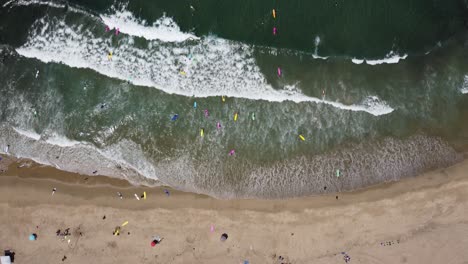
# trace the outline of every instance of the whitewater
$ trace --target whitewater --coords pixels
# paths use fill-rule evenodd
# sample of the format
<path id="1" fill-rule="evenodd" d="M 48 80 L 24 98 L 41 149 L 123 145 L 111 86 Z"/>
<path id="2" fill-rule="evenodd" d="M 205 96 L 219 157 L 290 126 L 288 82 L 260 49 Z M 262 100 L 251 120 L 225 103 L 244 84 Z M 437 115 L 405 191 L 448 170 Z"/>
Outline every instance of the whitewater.
<path id="1" fill-rule="evenodd" d="M 213 36 L 197 37 L 192 34 L 182 32 L 175 22 L 170 17 L 162 17 L 151 25 L 137 19 L 129 12 L 124 10 L 110 15 L 101 15 L 102 28 L 87 28 L 81 25 L 69 25 L 62 18 L 52 17 L 45 17 L 36 21 L 31 28 L 27 42 L 16 50 L 18 54 L 28 58 L 35 58 L 46 63 L 61 63 L 70 67 L 91 69 L 103 75 L 129 82 L 136 85 L 154 87 L 170 94 L 200 97 L 224 96 L 276 102 L 287 101 L 320 103 L 345 110 L 366 112 L 376 116 L 388 114 L 395 110 L 377 96 L 370 95 L 351 105 L 304 95 L 297 84 L 287 84 L 281 89 L 274 89 L 266 80 L 255 60 L 253 47 L 239 42 L 224 39 Z M 112 38 L 119 27 L 118 45 L 113 45 Z M 135 43 L 139 37 L 147 42 L 145 49 Z M 106 34 L 105 25 L 114 29 Z M 288 74 L 288 70 L 283 68 L 283 74 Z M 112 53 L 112 60 L 108 58 L 108 53 Z"/>

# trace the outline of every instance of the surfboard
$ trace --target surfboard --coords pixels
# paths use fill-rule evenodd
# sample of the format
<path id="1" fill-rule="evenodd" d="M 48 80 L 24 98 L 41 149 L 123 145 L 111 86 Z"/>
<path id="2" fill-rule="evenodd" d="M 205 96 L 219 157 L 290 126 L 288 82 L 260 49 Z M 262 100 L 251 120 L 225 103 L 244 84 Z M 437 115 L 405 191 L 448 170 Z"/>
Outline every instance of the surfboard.
<path id="1" fill-rule="evenodd" d="M 299 138 L 303 141 L 305 141 L 305 137 L 303 135 L 299 135 Z"/>

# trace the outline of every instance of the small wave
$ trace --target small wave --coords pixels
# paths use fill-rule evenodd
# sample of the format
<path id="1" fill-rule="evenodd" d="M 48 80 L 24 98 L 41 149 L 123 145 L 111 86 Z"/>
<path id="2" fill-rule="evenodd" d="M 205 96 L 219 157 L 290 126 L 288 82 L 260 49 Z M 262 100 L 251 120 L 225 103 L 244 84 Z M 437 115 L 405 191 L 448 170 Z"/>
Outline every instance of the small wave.
<path id="1" fill-rule="evenodd" d="M 40 135 L 35 132 L 30 131 L 14 127 L 13 129 L 18 133 L 22 135 L 31 139 L 38 140 L 42 140 L 49 144 L 50 144 L 62 147 L 69 147 L 77 145 L 81 144 L 79 143 L 81 142 L 71 140 L 63 136 L 56 133 L 54 133 L 50 136 L 45 136 L 45 137 Z"/>
<path id="2" fill-rule="evenodd" d="M 134 17 L 132 13 L 124 10 L 125 11 L 119 11 L 111 15 L 99 15 L 105 24 L 111 28 L 118 28 L 120 32 L 133 36 L 141 37 L 150 40 L 159 40 L 167 42 L 182 42 L 191 39 L 191 40 L 200 38 L 192 34 L 182 32 L 177 24 L 169 17 L 161 17 L 149 27 L 145 21 L 140 21 Z"/>
<path id="3" fill-rule="evenodd" d="M 63 170 L 88 175 L 93 175 L 93 171 L 97 170 L 100 175 L 124 178 L 138 184 L 138 178 L 145 177 L 153 180 L 157 180 L 157 172 L 155 168 L 151 163 L 144 155 L 142 150 L 134 143 L 128 140 L 124 140 L 116 144 L 100 149 L 88 143 L 71 140 L 64 136 L 57 133 L 52 133 L 52 136 L 40 135 L 35 132 L 19 128 L 12 128 L 2 125 L 0 128 L 1 135 L 0 140 L 0 146 L 10 145 L 8 154 L 23 158 L 29 158 L 40 164 L 54 166 Z"/>
<path id="4" fill-rule="evenodd" d="M 18 128 L 13 128 L 16 132 L 24 136 L 35 140 L 39 140 L 41 137 L 40 135 L 34 132 L 29 131 Z"/>
<path id="5" fill-rule="evenodd" d="M 68 6 L 70 5 L 61 4 L 50 1 L 30 0 L 10 0 L 3 5 L 3 7 L 12 6 L 22 6 L 39 5 L 43 5 L 55 8 L 68 8 L 68 11 L 72 11 L 72 12 L 84 14 L 88 16 L 93 16 L 92 14 L 86 11 L 76 7 Z"/>
<path id="6" fill-rule="evenodd" d="M 365 61 L 363 59 L 359 59 L 353 58 L 352 61 L 353 63 L 357 64 L 361 64 Z"/>
<path id="7" fill-rule="evenodd" d="M 402 56 L 399 55 L 394 53 L 392 50 L 391 52 L 386 55 L 385 58 L 381 59 L 372 60 L 366 59 L 360 59 L 354 58 L 353 57 L 352 62 L 356 64 L 361 64 L 364 62 L 367 64 L 371 65 L 388 64 L 393 64 L 397 63 L 401 60 L 403 60 L 407 58 L 409 56 L 406 54 Z"/>
<path id="8" fill-rule="evenodd" d="M 312 57 L 315 59 L 319 59 L 326 60 L 330 57 L 321 56 L 316 54 L 312 54 Z"/>
<path id="9" fill-rule="evenodd" d="M 27 1 L 29 0 L 11 0 L 4 4 L 3 7 L 6 7 L 10 5 L 13 6 L 20 6 L 39 5 L 46 5 L 52 7 L 58 8 L 62 8 L 66 6 L 49 1 L 45 1 L 33 0 Z"/>

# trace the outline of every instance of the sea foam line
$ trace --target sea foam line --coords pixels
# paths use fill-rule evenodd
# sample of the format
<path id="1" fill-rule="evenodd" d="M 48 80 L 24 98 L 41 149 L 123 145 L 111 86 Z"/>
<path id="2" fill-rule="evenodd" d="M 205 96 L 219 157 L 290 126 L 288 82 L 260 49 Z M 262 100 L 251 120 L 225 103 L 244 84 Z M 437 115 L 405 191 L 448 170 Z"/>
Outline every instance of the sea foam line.
<path id="1" fill-rule="evenodd" d="M 141 37 L 151 41 L 156 39 L 167 42 L 181 42 L 189 39 L 192 40 L 198 40 L 199 38 L 192 34 L 182 32 L 177 24 L 169 17 L 162 17 L 150 26 L 147 25 L 146 21 L 142 20 L 143 21 L 138 20 L 128 11 L 120 11 L 111 15 L 99 15 L 105 24 L 111 28 L 118 28 L 120 32 L 133 36 Z"/>
<path id="2" fill-rule="evenodd" d="M 402 60 L 406 59 L 409 56 L 406 54 L 402 56 L 399 55 L 394 53 L 392 50 L 391 52 L 386 55 L 385 58 L 381 59 L 370 60 L 368 59 L 361 59 L 353 58 L 351 61 L 356 64 L 361 64 L 364 62 L 369 65 L 389 64 L 395 64 Z"/>
<path id="3" fill-rule="evenodd" d="M 21 6 L 40 5 L 44 5 L 55 8 L 63 8 L 68 7 L 68 10 L 77 13 L 79 13 L 87 15 L 93 17 L 93 15 L 85 11 L 78 8 L 74 7 L 68 5 L 60 4 L 50 1 L 30 0 L 10 0 L 3 5 L 3 7 L 6 7 L 10 5 L 13 6 Z"/>
<path id="4" fill-rule="evenodd" d="M 394 110 L 384 102 L 375 97 L 365 98 L 363 104 L 345 105 L 341 103 L 323 100 L 303 95 L 298 88 L 286 90 L 276 90 L 267 83 L 257 64 L 253 54 L 253 49 L 247 45 L 210 36 L 205 37 L 190 45 L 185 45 L 177 42 L 173 43 L 161 42 L 157 40 L 149 41 L 146 49 L 142 49 L 134 45 L 132 37 L 124 36 L 116 47 L 108 39 L 96 36 L 90 31 L 81 27 L 67 25 L 64 21 L 57 19 L 51 19 L 47 21 L 40 19 L 34 24 L 27 42 L 22 47 L 15 49 L 19 54 L 25 57 L 37 59 L 46 63 L 52 62 L 61 63 L 70 67 L 91 69 L 101 74 L 109 77 L 128 81 L 136 85 L 155 87 L 169 94 L 200 97 L 225 96 L 258 100 L 265 100 L 279 102 L 287 100 L 295 102 L 311 102 L 322 103 L 345 110 L 358 111 L 364 111 L 376 116 L 390 113 Z M 108 60 L 107 51 L 113 51 L 112 60 Z"/>

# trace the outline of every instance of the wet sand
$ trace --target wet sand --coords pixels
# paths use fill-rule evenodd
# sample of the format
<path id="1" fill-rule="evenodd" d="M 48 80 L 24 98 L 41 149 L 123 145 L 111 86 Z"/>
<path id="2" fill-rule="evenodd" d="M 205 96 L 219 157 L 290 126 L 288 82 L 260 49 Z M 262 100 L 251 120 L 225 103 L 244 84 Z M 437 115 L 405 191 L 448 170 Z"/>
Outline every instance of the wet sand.
<path id="1" fill-rule="evenodd" d="M 15 263 L 240 263 L 247 259 L 250 263 L 344 263 L 342 251 L 351 257 L 351 263 L 466 263 L 468 256 L 468 160 L 451 167 L 393 183 L 384 184 L 353 192 L 284 200 L 217 200 L 207 196 L 170 190 L 170 196 L 165 195 L 164 188 L 135 187 L 122 180 L 98 176 L 89 177 L 65 172 L 24 161 L 16 161 L 3 157 L 0 168 L 7 170 L 0 175 L 0 250 L 12 248 L 16 252 Z M 64 239 L 56 235 L 56 230 L 69 228 L 72 235 Z M 162 243 L 151 248 L 151 239 L 155 234 L 163 237 Z M 113 236 L 114 228 L 126 221 L 130 222 L 123 227 L 119 236 Z M 144 190 L 147 194 L 147 199 L 138 201 L 133 194 L 141 195 Z M 38 234 L 38 241 L 27 241 L 30 233 Z M 229 237 L 224 243 L 219 240 L 222 233 L 227 233 Z M 117 192 L 122 192 L 124 199 L 118 197 Z M 52 196 L 52 188 L 57 188 L 57 192 Z M 214 232 L 209 231 L 212 224 L 215 228 Z"/>

